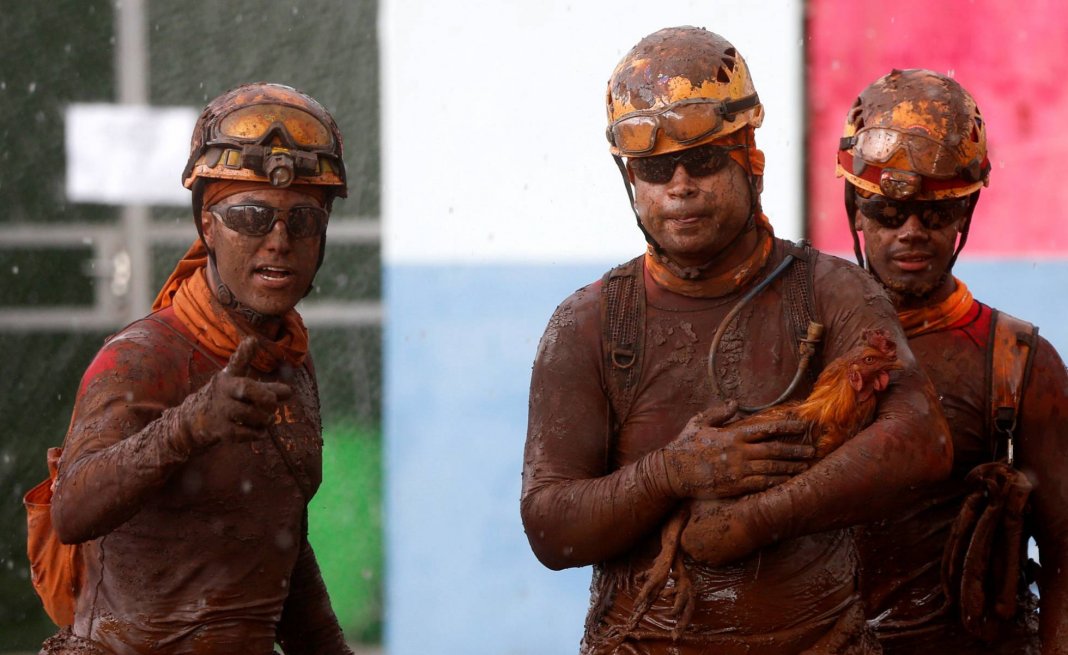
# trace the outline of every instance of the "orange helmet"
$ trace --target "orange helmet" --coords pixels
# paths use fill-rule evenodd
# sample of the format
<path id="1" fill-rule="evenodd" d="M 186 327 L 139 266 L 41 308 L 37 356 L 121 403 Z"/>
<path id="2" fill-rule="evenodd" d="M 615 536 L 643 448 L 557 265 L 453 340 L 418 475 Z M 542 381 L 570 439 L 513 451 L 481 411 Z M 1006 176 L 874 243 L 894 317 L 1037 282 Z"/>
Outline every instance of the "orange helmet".
<path id="1" fill-rule="evenodd" d="M 737 131 L 748 125 L 759 127 L 763 119 L 763 109 L 756 92 L 745 61 L 732 44 L 719 35 L 700 28 L 686 26 L 662 29 L 642 39 L 617 65 L 609 80 L 606 100 L 608 124 L 607 135 L 612 155 L 626 157 L 642 157 L 674 152 L 710 142 Z"/>
<path id="2" fill-rule="evenodd" d="M 192 136 L 189 159 L 182 176 L 183 186 L 191 189 L 199 178 L 260 181 L 282 188 L 294 183 L 329 186 L 333 196 L 345 197 L 347 193 L 341 134 L 331 114 L 316 100 L 291 87 L 270 83 L 254 83 L 240 86 L 221 95 L 206 106 L 198 119 Z"/>
<path id="3" fill-rule="evenodd" d="M 968 196 L 988 184 L 990 168 L 984 122 L 972 96 L 954 80 L 934 72 L 921 69 L 895 70 L 864 89 L 848 113 L 838 153 L 836 172 L 857 188 L 894 199 L 933 200 Z"/>

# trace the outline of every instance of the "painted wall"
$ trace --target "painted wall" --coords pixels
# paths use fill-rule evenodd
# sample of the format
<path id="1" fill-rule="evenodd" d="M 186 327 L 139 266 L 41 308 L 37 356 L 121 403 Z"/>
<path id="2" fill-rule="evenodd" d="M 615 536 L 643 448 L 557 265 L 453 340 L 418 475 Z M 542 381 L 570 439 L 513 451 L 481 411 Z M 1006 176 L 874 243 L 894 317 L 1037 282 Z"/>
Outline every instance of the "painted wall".
<path id="1" fill-rule="evenodd" d="M 781 235 L 799 237 L 801 209 L 801 10 L 798 2 L 645 2 L 437 3 L 426 1 L 385 3 L 382 16 L 385 300 L 387 304 L 385 359 L 387 602 L 386 650 L 392 655 L 423 653 L 547 654 L 576 652 L 588 601 L 589 569 L 551 573 L 530 552 L 519 518 L 520 479 L 530 370 L 539 337 L 555 306 L 575 289 L 599 277 L 604 270 L 641 252 L 644 247 L 604 137 L 606 81 L 617 62 L 642 37 L 662 27 L 692 23 L 726 35 L 746 57 L 768 115 L 756 139 L 767 154 L 765 209 Z"/>

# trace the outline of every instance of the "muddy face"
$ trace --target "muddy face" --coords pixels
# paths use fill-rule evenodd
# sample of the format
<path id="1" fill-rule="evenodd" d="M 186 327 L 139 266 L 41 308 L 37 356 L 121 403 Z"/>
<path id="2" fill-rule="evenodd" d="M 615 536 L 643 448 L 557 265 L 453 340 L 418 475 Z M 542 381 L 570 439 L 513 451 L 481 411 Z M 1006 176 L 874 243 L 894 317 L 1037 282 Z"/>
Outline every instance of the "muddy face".
<path id="1" fill-rule="evenodd" d="M 295 238 L 287 232 L 286 217 L 281 217 L 265 236 L 250 236 L 231 229 L 205 209 L 202 218 L 204 240 L 208 248 L 214 252 L 219 275 L 238 301 L 263 315 L 278 316 L 293 308 L 309 288 L 316 272 L 321 241 L 319 236 Z M 289 189 L 265 189 L 233 194 L 221 201 L 216 207 L 249 204 L 285 209 L 301 206 L 322 206 L 314 197 Z"/>
<path id="2" fill-rule="evenodd" d="M 925 228 L 917 215 L 910 215 L 899 228 L 888 228 L 857 211 L 854 221 L 855 228 L 863 233 L 866 257 L 872 270 L 892 295 L 895 304 L 902 308 L 944 299 L 952 292 L 954 287 L 950 276 L 950 264 L 962 220 L 938 229 Z"/>
<path id="3" fill-rule="evenodd" d="M 635 208 L 644 227 L 673 261 L 684 266 L 699 266 L 708 262 L 724 251 L 744 229 L 749 218 L 750 204 L 750 190 L 745 171 L 732 159 L 721 169 L 707 176 L 695 177 L 688 174 L 683 165 L 677 165 L 672 178 L 665 184 L 645 182 L 631 174 L 635 195 Z"/>

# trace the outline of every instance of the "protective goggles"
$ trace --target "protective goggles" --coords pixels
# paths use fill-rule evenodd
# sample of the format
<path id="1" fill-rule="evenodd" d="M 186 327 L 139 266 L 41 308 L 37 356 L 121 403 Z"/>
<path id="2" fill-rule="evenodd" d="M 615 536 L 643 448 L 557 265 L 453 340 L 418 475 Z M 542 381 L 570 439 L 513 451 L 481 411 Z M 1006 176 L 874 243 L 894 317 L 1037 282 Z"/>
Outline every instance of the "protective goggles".
<path id="1" fill-rule="evenodd" d="M 916 215 L 927 230 L 937 230 L 942 229 L 958 221 L 966 216 L 971 203 L 970 197 L 924 201 L 898 201 L 879 196 L 867 198 L 858 195 L 856 201 L 858 210 L 867 218 L 875 221 L 884 227 L 891 229 L 900 228 L 912 215 Z"/>
<path id="2" fill-rule="evenodd" d="M 665 184 L 671 180 L 678 164 L 682 164 L 688 176 L 697 178 L 711 175 L 723 169 L 730 158 L 729 151 L 733 150 L 744 149 L 744 145 L 719 146 L 708 144 L 677 152 L 654 156 L 628 159 L 627 165 L 637 178 L 650 184 Z"/>
<path id="3" fill-rule="evenodd" d="M 331 151 L 335 142 L 331 130 L 322 121 L 303 109 L 282 104 L 256 104 L 242 107 L 231 112 L 216 123 L 212 139 L 229 143 L 270 145 L 276 136 L 286 147 L 297 150 L 320 151 Z"/>
<path id="4" fill-rule="evenodd" d="M 722 129 L 724 120 L 733 120 L 736 113 L 755 107 L 760 103 L 756 93 L 739 99 L 726 102 L 710 98 L 693 98 L 678 101 L 660 109 L 635 111 L 611 123 L 607 129 L 607 138 L 622 156 L 639 156 L 654 151 L 658 136 L 661 131 L 680 145 L 694 143 L 716 133 Z"/>
<path id="5" fill-rule="evenodd" d="M 962 167 L 956 152 L 934 139 L 925 135 L 909 132 L 903 132 L 892 128 L 870 127 L 859 130 L 855 135 L 841 138 L 840 150 L 852 150 L 855 158 L 869 164 L 884 165 L 890 162 L 898 152 L 904 151 L 912 171 L 932 178 L 951 178 L 960 174 Z"/>
<path id="6" fill-rule="evenodd" d="M 285 216 L 284 224 L 291 238 L 303 238 L 320 236 L 326 231 L 329 214 L 324 208 L 312 206 L 300 206 L 284 209 L 259 205 L 244 204 L 231 206 L 215 205 L 208 210 L 227 227 L 243 235 L 257 237 L 267 235 L 274 227 L 275 223 Z"/>

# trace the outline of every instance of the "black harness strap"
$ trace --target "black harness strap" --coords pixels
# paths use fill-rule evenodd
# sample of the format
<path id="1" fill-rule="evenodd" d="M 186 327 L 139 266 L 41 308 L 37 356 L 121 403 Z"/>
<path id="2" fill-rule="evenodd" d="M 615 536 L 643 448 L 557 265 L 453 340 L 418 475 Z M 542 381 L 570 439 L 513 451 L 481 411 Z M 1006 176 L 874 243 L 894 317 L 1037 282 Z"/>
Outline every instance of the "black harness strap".
<path id="1" fill-rule="evenodd" d="M 644 339 L 646 328 L 646 303 L 644 281 L 644 256 L 640 256 L 610 270 L 603 276 L 600 299 L 603 369 L 605 378 L 603 383 L 611 408 L 611 427 L 613 434 L 619 429 L 629 414 L 641 376 Z M 783 275 L 784 295 L 783 311 L 787 314 L 798 341 L 807 338 L 810 323 L 819 321 L 813 293 L 813 267 L 815 252 L 804 240 L 796 244 L 786 243 L 786 253 L 795 259 Z M 821 367 L 810 366 L 809 375 L 814 379 Z"/>
<path id="2" fill-rule="evenodd" d="M 605 376 L 604 383 L 613 414 L 612 426 L 613 432 L 618 429 L 629 412 L 641 373 L 646 309 L 643 269 L 643 255 L 609 270 L 602 279 L 601 296 L 601 320 L 603 368 Z"/>

